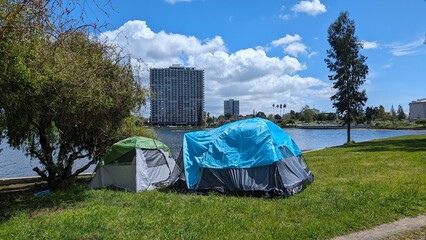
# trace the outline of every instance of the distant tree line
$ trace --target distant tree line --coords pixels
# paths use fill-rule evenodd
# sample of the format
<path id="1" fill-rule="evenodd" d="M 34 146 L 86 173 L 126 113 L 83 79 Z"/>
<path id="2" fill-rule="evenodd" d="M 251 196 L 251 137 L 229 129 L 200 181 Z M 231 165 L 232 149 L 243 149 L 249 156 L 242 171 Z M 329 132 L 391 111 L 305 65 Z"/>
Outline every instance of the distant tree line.
<path id="1" fill-rule="evenodd" d="M 394 121 L 398 120 L 399 121 L 404 120 L 406 119 L 406 115 L 401 105 L 398 105 L 398 108 L 396 112 L 393 105 L 392 104 L 390 111 L 386 113 L 384 106 L 382 105 L 377 106 L 379 107 L 367 107 L 364 113 L 363 121 L 370 123 L 373 121 Z"/>
<path id="2" fill-rule="evenodd" d="M 338 119 L 337 113 L 333 112 L 318 112 L 318 110 L 313 109 L 306 105 L 299 111 L 289 110 L 291 111 L 283 115 L 271 113 L 266 116 L 265 112 L 259 111 L 254 115 L 252 114 L 244 116 L 233 116 L 230 114 L 226 114 L 215 117 L 207 113 L 207 118 L 206 120 L 207 126 L 217 126 L 225 123 L 248 118 L 257 117 L 267 119 L 284 126 L 299 123 L 337 123 Z M 375 121 L 401 121 L 406 120 L 406 115 L 401 105 L 398 105 L 396 112 L 393 104 L 387 113 L 383 105 L 375 106 L 367 107 L 360 115 L 355 123 L 361 124 L 364 123 L 370 124 Z"/>

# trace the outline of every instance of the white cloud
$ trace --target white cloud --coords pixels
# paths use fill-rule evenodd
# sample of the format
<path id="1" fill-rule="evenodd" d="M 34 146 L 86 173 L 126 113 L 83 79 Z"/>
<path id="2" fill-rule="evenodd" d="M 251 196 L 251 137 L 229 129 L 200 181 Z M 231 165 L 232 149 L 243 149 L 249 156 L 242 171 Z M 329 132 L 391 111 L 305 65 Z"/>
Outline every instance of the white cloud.
<path id="1" fill-rule="evenodd" d="M 383 69 L 387 69 L 392 67 L 394 65 L 391 63 L 387 64 L 386 64 L 381 67 Z"/>
<path id="2" fill-rule="evenodd" d="M 285 21 L 290 19 L 290 16 L 287 14 L 281 14 L 277 17 L 283 20 L 285 20 Z"/>
<path id="3" fill-rule="evenodd" d="M 173 5 L 173 4 L 181 2 L 190 2 L 193 0 L 165 0 L 165 2 Z"/>
<path id="4" fill-rule="evenodd" d="M 183 63 L 181 59 L 182 54 L 187 55 L 196 55 L 204 53 L 218 51 L 216 50 L 226 51 L 226 48 L 221 37 L 217 36 L 212 39 L 209 39 L 202 41 L 193 36 L 187 36 L 179 34 L 167 33 L 163 31 L 155 33 L 148 27 L 145 21 L 129 21 L 116 30 L 104 32 L 100 36 L 101 39 L 106 39 L 117 44 L 127 51 L 129 54 L 136 55 L 140 58 L 155 65 L 155 66 L 160 65 L 176 63 Z"/>
<path id="5" fill-rule="evenodd" d="M 219 35 L 211 39 L 200 40 L 195 37 L 161 31 L 157 32 L 152 31 L 144 21 L 129 21 L 116 30 L 101 33 L 100 38 L 118 45 L 134 59 L 140 59 L 147 65 L 140 65 L 146 69 L 154 67 L 167 67 L 176 63 L 191 66 L 205 70 L 205 110 L 216 116 L 223 114 L 223 101 L 229 98 L 240 99 L 240 112 L 247 115 L 254 110 L 269 112 L 273 103 L 280 102 L 286 103 L 290 109 L 299 109 L 311 100 L 307 98 L 315 97 L 323 99 L 327 99 L 330 95 L 331 88 L 329 84 L 313 77 L 301 77 L 298 73 L 306 69 L 306 65 L 300 63 L 298 59 L 290 56 L 278 57 L 272 57 L 267 55 L 266 49 L 260 47 L 243 49 L 233 52 L 228 52 L 224 41 Z M 276 41 L 277 46 L 283 46 L 291 55 L 296 56 L 301 53 L 306 53 L 306 47 L 300 42 L 301 38 L 299 35 L 287 35 L 283 38 Z M 148 84 L 147 73 L 143 77 L 143 83 Z"/>
<path id="6" fill-rule="evenodd" d="M 390 51 L 394 56 L 401 56 L 412 55 L 420 53 L 426 53 L 426 51 L 423 49 L 422 49 L 424 41 L 423 39 L 419 39 L 417 40 L 412 42 L 406 43 L 400 44 L 402 43 L 393 44 L 389 45 Z"/>
<path id="7" fill-rule="evenodd" d="M 309 15 L 313 16 L 324 13 L 327 11 L 325 5 L 323 4 L 318 0 L 313 0 L 311 1 L 302 1 L 292 7 L 292 11 L 299 13 L 305 13 Z"/>
<path id="8" fill-rule="evenodd" d="M 379 47 L 379 44 L 377 42 L 373 42 L 364 41 L 360 42 L 362 43 L 364 49 L 374 49 Z"/>
<path id="9" fill-rule="evenodd" d="M 306 48 L 307 48 L 303 43 L 297 42 L 295 42 L 288 45 L 288 46 L 284 48 L 284 51 L 289 54 L 293 56 L 297 57 L 299 53 L 307 54 Z"/>
<path id="10" fill-rule="evenodd" d="M 296 57 L 300 54 L 299 53 L 307 54 L 307 47 L 301 42 L 302 38 L 298 34 L 292 35 L 286 34 L 286 36 L 277 40 L 272 41 L 271 43 L 272 47 L 283 46 L 284 52 L 293 56 Z"/>
<path id="11" fill-rule="evenodd" d="M 319 54 L 319 52 L 315 51 L 312 52 L 308 54 L 308 58 L 310 58 Z"/>
<path id="12" fill-rule="evenodd" d="M 295 42 L 301 41 L 301 39 L 300 35 L 296 34 L 292 36 L 293 35 L 286 34 L 286 36 L 277 40 L 272 41 L 271 44 L 275 47 L 288 44 Z"/>

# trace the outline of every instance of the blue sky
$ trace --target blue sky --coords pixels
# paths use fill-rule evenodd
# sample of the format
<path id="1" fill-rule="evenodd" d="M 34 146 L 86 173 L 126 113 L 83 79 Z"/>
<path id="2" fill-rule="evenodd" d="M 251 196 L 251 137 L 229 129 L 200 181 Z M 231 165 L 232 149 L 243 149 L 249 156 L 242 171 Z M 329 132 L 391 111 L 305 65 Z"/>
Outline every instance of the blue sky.
<path id="1" fill-rule="evenodd" d="M 98 36 L 121 46 L 134 60 L 135 66 L 141 60 L 143 83 L 147 84 L 147 69 L 151 67 L 167 67 L 173 64 L 180 64 L 205 70 L 205 110 L 216 116 L 223 114 L 223 101 L 232 98 L 240 100 L 240 114 L 249 114 L 254 111 L 262 111 L 268 114 L 273 112 L 272 104 L 285 103 L 288 110 L 300 110 L 305 104 L 327 112 L 334 112 L 330 98 L 333 93 L 332 83 L 327 77 L 329 72 L 324 61 L 326 50 L 330 47 L 327 41 L 327 30 L 330 24 L 336 20 L 340 12 L 347 11 L 356 24 L 356 34 L 360 41 L 364 42 L 364 49 L 360 52 L 368 58 L 369 74 L 364 85 L 368 97 L 367 106 L 383 105 L 388 112 L 392 104 L 396 108 L 400 103 L 407 114 L 409 102 L 426 96 L 426 0 L 394 0 L 390 1 L 368 0 L 328 0 L 270 0 L 266 1 L 244 0 L 162 0 L 124 1 L 112 0 L 108 15 L 96 14 L 100 21 L 108 23 L 107 27 L 102 29 Z M 148 116 L 149 112 L 147 107 L 143 115 Z"/>

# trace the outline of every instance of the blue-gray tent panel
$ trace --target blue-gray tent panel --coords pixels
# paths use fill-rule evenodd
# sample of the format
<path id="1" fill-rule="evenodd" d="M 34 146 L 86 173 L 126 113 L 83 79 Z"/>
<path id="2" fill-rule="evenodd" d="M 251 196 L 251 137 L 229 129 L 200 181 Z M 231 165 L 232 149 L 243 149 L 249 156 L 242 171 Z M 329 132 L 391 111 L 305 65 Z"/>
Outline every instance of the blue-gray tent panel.
<path id="1" fill-rule="evenodd" d="M 293 156 L 285 159 L 285 160 L 277 162 L 277 166 L 285 188 L 286 188 L 291 195 L 300 192 L 303 188 L 307 180 L 310 184 L 314 180 L 312 174 L 306 166 L 304 160 L 300 157 Z"/>
<path id="2" fill-rule="evenodd" d="M 194 190 L 217 190 L 221 192 L 236 192 L 245 191 L 243 192 L 258 191 L 269 192 L 273 191 L 282 196 L 287 196 L 295 194 L 299 192 L 305 188 L 307 184 L 313 182 L 313 175 L 307 168 L 302 158 L 293 156 L 272 164 L 258 167 L 248 168 L 232 168 L 224 169 L 202 168 L 199 181 Z"/>
<path id="3" fill-rule="evenodd" d="M 201 190 L 215 189 L 223 192 L 230 191 L 263 191 L 268 192 L 274 190 L 283 190 L 283 185 L 276 164 L 269 164 L 271 165 L 249 168 L 235 168 L 221 169 L 203 168 L 201 172 L 201 177 L 196 189 Z"/>

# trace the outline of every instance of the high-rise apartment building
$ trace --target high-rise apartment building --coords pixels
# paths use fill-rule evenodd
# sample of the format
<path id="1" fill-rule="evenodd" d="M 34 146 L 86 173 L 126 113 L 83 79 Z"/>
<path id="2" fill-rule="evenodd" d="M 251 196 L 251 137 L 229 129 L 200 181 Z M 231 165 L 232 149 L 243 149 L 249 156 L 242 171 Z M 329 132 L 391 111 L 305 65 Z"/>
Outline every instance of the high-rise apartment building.
<path id="1" fill-rule="evenodd" d="M 224 114 L 230 113 L 232 117 L 233 116 L 238 116 L 239 114 L 239 102 L 238 100 L 230 99 L 224 101 Z"/>
<path id="2" fill-rule="evenodd" d="M 200 70 L 190 67 L 182 67 L 178 65 L 174 65 L 168 68 L 154 68 L 150 69 L 150 88 L 151 92 L 150 117 L 151 124 L 156 125 L 203 125 L 204 99 L 204 70 Z"/>

